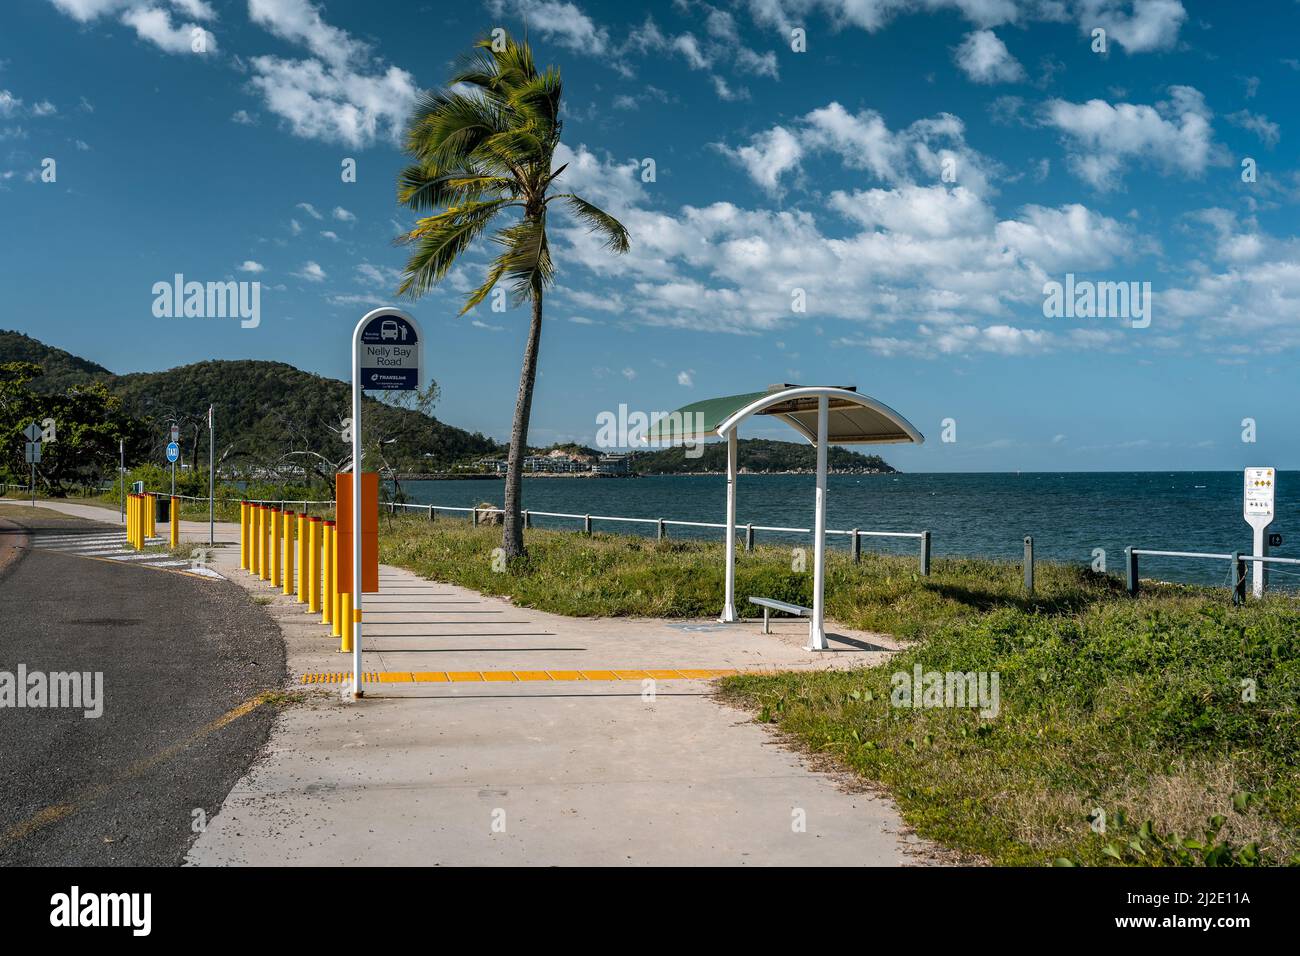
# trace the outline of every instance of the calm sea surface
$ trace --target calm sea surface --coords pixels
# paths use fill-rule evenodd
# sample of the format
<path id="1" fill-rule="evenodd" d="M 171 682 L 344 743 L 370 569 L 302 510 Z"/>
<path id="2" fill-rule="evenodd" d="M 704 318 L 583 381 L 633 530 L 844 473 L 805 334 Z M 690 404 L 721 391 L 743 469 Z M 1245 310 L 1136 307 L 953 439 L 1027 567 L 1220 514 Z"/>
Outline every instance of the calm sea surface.
<path id="1" fill-rule="evenodd" d="M 870 476 L 829 476 L 827 528 L 896 531 L 931 531 L 933 554 L 1020 559 L 1024 535 L 1033 534 L 1038 558 L 1090 564 L 1095 547 L 1106 550 L 1108 570 L 1122 574 L 1124 547 L 1211 552 L 1251 551 L 1251 532 L 1242 518 L 1242 472 L 1144 472 L 1138 473 L 913 474 Z M 717 522 L 725 521 L 725 479 L 721 476 L 666 476 L 623 479 L 525 478 L 523 507 L 537 511 Z M 812 475 L 740 475 L 737 522 L 805 528 L 813 521 L 814 479 Z M 482 502 L 502 503 L 502 481 L 403 481 L 402 490 L 412 502 L 465 507 Z M 1285 534 L 1284 545 L 1271 553 L 1300 558 L 1300 472 L 1280 472 L 1278 481 L 1277 518 L 1270 531 Z M 1227 563 L 1146 557 L 1142 559 L 1141 575 L 1191 583 L 1227 583 Z M 864 539 L 863 548 L 915 554 L 915 540 Z M 653 534 L 653 526 L 596 522 L 596 530 Z M 722 532 L 705 529 L 669 528 L 670 535 L 681 537 L 720 537 Z M 770 533 L 758 535 L 758 541 L 798 543 L 807 536 Z M 536 527 L 581 527 L 572 520 L 535 518 Z M 1300 584 L 1300 575 L 1275 572 L 1271 583 L 1281 586 Z M 847 538 L 831 537 L 831 547 L 847 547 Z"/>

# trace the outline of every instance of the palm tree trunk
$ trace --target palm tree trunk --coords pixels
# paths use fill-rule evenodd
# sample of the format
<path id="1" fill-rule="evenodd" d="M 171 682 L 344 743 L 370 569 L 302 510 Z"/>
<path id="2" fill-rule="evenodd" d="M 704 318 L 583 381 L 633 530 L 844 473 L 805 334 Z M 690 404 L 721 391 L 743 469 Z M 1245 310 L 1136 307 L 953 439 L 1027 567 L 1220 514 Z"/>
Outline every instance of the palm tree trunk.
<path id="1" fill-rule="evenodd" d="M 526 555 L 523 533 L 522 506 L 522 475 L 538 359 L 543 310 L 543 294 L 539 285 L 533 288 L 531 322 L 525 350 L 508 454 L 505 484 L 504 521 L 502 544 L 507 560 Z"/>

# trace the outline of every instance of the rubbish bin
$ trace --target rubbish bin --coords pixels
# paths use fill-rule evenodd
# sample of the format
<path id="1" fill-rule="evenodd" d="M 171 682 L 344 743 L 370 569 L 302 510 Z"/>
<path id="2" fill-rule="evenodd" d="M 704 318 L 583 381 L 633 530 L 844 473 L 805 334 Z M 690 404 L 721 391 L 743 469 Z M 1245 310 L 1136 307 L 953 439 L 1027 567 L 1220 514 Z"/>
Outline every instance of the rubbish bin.
<path id="1" fill-rule="evenodd" d="M 170 521 L 170 497 L 160 495 L 155 498 L 155 523 L 165 523 Z"/>

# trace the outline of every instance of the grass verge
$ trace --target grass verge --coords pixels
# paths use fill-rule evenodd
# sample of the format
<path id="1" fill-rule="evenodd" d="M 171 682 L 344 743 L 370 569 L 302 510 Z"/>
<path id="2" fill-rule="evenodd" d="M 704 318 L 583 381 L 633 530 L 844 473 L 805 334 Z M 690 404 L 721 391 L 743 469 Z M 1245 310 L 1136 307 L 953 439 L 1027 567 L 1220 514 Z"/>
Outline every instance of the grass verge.
<path id="1" fill-rule="evenodd" d="M 1226 590 L 1152 584 L 1137 601 L 1127 597 L 1119 580 L 1078 567 L 1040 563 L 1035 596 L 1024 596 L 1019 564 L 938 558 L 930 578 L 919 577 L 914 559 L 866 555 L 859 566 L 836 552 L 828 559 L 827 602 L 829 616 L 848 627 L 892 634 L 910 643 L 891 663 L 876 669 L 734 677 L 723 682 L 722 694 L 783 731 L 797 746 L 829 756 L 887 789 L 919 835 L 999 864 L 1239 864 L 1300 862 L 1300 607 L 1285 594 L 1233 609 Z M 722 592 L 722 548 L 716 543 L 530 530 L 528 560 L 506 567 L 494 555 L 501 529 L 385 515 L 381 523 L 381 561 L 547 611 L 578 616 L 696 617 L 717 614 Z M 924 672 L 999 675 L 998 715 L 983 719 L 972 707 L 899 707 L 894 674 L 911 674 L 917 665 Z M 737 592 L 809 603 L 811 573 L 793 569 L 790 548 L 764 547 L 737 557 Z"/>

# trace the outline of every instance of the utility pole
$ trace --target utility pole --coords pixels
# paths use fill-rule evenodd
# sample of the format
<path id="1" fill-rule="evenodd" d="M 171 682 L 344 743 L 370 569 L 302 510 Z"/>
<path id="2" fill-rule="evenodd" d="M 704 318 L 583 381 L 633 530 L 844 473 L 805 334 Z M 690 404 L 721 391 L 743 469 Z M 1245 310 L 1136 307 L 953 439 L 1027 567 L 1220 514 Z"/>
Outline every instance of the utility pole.
<path id="1" fill-rule="evenodd" d="M 214 405 L 210 404 L 208 415 L 209 437 L 209 547 L 214 546 L 214 497 L 215 479 L 214 456 Z"/>

